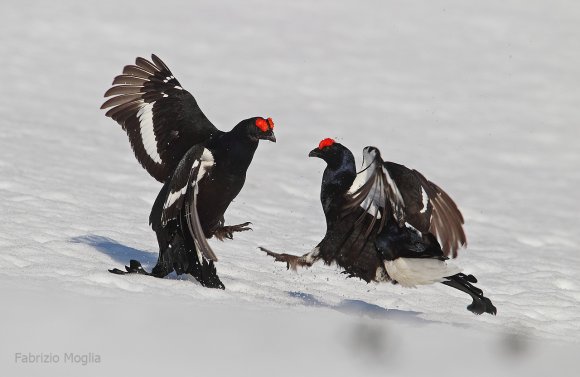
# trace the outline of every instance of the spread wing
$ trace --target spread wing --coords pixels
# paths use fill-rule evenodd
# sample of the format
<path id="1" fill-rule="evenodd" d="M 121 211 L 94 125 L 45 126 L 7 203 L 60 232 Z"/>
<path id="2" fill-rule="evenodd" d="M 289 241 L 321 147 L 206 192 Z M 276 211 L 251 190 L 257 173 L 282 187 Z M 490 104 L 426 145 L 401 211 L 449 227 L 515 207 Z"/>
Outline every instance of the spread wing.
<path id="1" fill-rule="evenodd" d="M 346 214 L 361 207 L 366 211 L 361 215 L 360 224 L 367 213 L 372 216 L 372 220 L 368 225 L 366 232 L 370 234 L 378 223 L 378 233 L 382 230 L 388 216 L 392 216 L 400 226 L 410 225 L 422 233 L 430 233 L 436 237 L 440 243 L 445 256 L 457 257 L 457 250 L 467 244 L 466 238 L 463 227 L 464 220 L 461 213 L 451 198 L 439 186 L 428 180 L 418 171 L 409 169 L 402 165 L 390 162 L 384 162 L 376 148 L 368 147 L 364 150 L 363 159 L 368 165 L 357 177 L 347 195 Z"/>
<path id="2" fill-rule="evenodd" d="M 206 140 L 220 131 L 208 120 L 199 107 L 194 97 L 184 89 L 169 69 L 156 55 L 152 55 L 152 62 L 138 56 L 134 65 L 125 66 L 121 75 L 115 77 L 112 87 L 105 93 L 105 97 L 111 97 L 102 104 L 101 109 L 111 108 L 105 114 L 120 124 L 127 134 L 136 157 L 143 167 L 158 181 L 165 182 L 170 176 L 187 151 L 193 146 Z"/>
<path id="3" fill-rule="evenodd" d="M 165 225 L 172 220 L 179 220 L 182 209 L 186 211 L 185 216 L 187 220 L 187 226 L 192 237 L 199 251 L 209 260 L 217 261 L 217 257 L 208 243 L 201 225 L 197 210 L 198 183 L 207 176 L 214 164 L 213 156 L 209 150 L 204 148 L 203 145 L 196 145 L 189 149 L 177 166 L 170 179 L 167 184 L 166 195 L 161 214 L 161 224 Z"/>
<path id="4" fill-rule="evenodd" d="M 385 162 L 384 165 L 399 187 L 406 204 L 405 209 L 407 222 L 422 233 L 432 233 L 439 241 L 445 256 L 456 257 L 459 248 L 468 245 L 463 227 L 464 219 L 456 204 L 444 190 L 434 183 L 428 180 L 419 171 L 409 169 L 405 166 L 390 162 Z"/>
<path id="5" fill-rule="evenodd" d="M 360 172 L 359 172 L 347 194 L 346 203 L 344 207 L 344 215 L 351 214 L 356 211 L 361 207 L 366 211 L 359 216 L 358 223 L 362 222 L 363 218 L 367 213 L 371 215 L 374 220 L 369 224 L 366 235 L 370 234 L 377 221 L 380 220 L 379 232 L 382 230 L 389 216 L 392 216 L 400 226 L 404 226 L 405 220 L 405 205 L 403 197 L 398 187 L 384 166 L 378 150 L 375 149 L 366 154 L 366 148 L 363 165 L 365 161 L 369 164 Z"/>

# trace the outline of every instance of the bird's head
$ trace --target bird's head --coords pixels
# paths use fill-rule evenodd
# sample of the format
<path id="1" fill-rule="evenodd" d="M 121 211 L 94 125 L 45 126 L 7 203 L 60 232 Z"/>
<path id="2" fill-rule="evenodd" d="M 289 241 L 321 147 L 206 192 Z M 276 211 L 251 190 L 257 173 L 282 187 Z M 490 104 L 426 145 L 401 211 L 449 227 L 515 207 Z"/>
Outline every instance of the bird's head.
<path id="1" fill-rule="evenodd" d="M 272 142 L 276 142 L 276 138 L 274 134 L 274 121 L 270 118 L 255 117 L 246 120 L 241 123 L 245 123 L 245 129 L 247 133 L 251 140 L 257 141 L 262 140 L 268 140 Z"/>
<path id="2" fill-rule="evenodd" d="M 333 139 L 327 138 L 320 142 L 318 147 L 314 149 L 309 153 L 309 157 L 317 157 L 322 159 L 331 167 L 337 167 L 341 165 L 344 159 L 346 154 L 351 154 L 349 150 L 341 144 L 336 142 Z"/>

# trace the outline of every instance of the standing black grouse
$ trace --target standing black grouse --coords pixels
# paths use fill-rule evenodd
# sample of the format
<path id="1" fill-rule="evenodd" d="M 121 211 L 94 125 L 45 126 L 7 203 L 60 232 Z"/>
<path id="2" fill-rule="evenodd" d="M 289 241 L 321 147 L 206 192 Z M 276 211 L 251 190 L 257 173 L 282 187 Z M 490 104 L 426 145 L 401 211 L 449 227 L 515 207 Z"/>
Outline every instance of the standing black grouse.
<path id="1" fill-rule="evenodd" d="M 157 236 L 159 247 L 158 262 L 151 272 L 146 272 L 138 261 L 131 260 L 125 271 L 114 269 L 109 271 L 118 274 L 136 273 L 163 277 L 174 271 L 178 274 L 191 273 L 203 286 L 223 289 L 224 285 L 219 279 L 213 262 L 218 259 L 207 242 L 207 238 L 232 239 L 234 232 L 249 230 L 249 222 L 232 226 L 224 226 L 224 212 L 243 187 L 248 169 L 260 140 L 276 141 L 274 133 L 274 122 L 269 118 L 255 117 L 241 121 L 229 132 L 221 132 L 204 115 L 193 96 L 183 88 L 163 61 L 153 54 L 151 61 L 138 57 L 135 64 L 124 67 L 123 73 L 113 79 L 113 86 L 105 93 L 105 97 L 111 97 L 100 108 L 105 109 L 111 107 L 106 114 L 120 124 L 127 134 L 136 158 L 151 176 L 164 184 L 153 205 L 149 221 Z"/>
<path id="2" fill-rule="evenodd" d="M 465 275 L 456 267 L 446 262 L 449 256 L 456 257 L 458 249 L 466 244 L 462 215 L 453 201 L 442 189 L 418 172 L 396 163 L 383 161 L 377 147 L 366 147 L 363 151 L 363 169 L 357 175 L 354 156 L 349 149 L 331 139 L 325 139 L 308 156 L 322 158 L 327 164 L 322 180 L 321 199 L 327 225 L 326 237 L 310 252 L 302 256 L 275 253 L 263 248 L 265 252 L 277 261 L 287 262 L 287 268 L 308 267 L 321 258 L 327 265 L 336 262 L 350 277 L 358 277 L 366 281 L 390 281 L 405 287 L 412 287 L 440 282 L 469 294 L 474 301 L 466 308 L 476 314 L 488 313 L 495 315 L 496 309 L 490 300 L 483 296 L 483 292 L 471 284 L 478 282 L 473 275 Z"/>

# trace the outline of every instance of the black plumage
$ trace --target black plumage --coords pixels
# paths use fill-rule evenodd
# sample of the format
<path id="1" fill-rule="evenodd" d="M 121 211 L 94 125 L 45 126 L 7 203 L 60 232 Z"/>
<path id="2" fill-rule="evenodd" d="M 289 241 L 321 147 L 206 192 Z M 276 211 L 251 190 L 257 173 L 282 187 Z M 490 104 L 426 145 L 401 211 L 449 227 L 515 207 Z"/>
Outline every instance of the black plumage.
<path id="1" fill-rule="evenodd" d="M 288 268 L 308 267 L 321 258 L 326 264 L 337 263 L 349 276 L 377 282 L 389 281 L 409 287 L 439 282 L 468 293 L 474 301 L 466 308 L 477 314 L 487 313 L 496 314 L 496 309 L 489 299 L 483 296 L 483 292 L 471 284 L 478 281 L 471 275 L 465 275 L 446 261 L 451 257 L 456 257 L 458 249 L 467 244 L 463 226 L 463 218 L 455 203 L 441 188 L 417 171 L 396 163 L 383 161 L 379 149 L 367 146 L 363 153 L 363 169 L 357 174 L 354 156 L 347 148 L 331 139 L 325 139 L 310 153 L 310 157 L 318 157 L 328 163 L 322 177 L 321 200 L 327 226 L 325 237 L 311 252 L 300 256 L 275 253 L 262 248 L 269 255 L 280 261 L 287 263 Z"/>
<path id="2" fill-rule="evenodd" d="M 224 212 L 243 187 L 248 169 L 260 140 L 276 141 L 273 130 L 275 125 L 270 118 L 254 117 L 240 122 L 229 132 L 219 131 L 204 115 L 193 96 L 183 88 L 166 65 L 157 56 L 153 55 L 151 61 L 138 57 L 134 65 L 125 66 L 122 74 L 113 79 L 113 86 L 105 93 L 105 97 L 111 97 L 102 105 L 102 109 L 110 108 L 106 114 L 120 124 L 127 134 L 136 158 L 149 174 L 164 184 L 153 206 L 149 221 L 157 236 L 159 247 L 159 259 L 151 273 L 145 271 L 137 261 L 130 261 L 127 272 L 116 269 L 110 271 L 117 274 L 138 273 L 162 277 L 174 271 L 178 274 L 191 273 L 203 286 L 225 288 L 217 275 L 214 263 L 218 259 L 206 239 L 215 236 L 219 239 L 232 238 L 234 232 L 249 230 L 249 222 L 232 226 L 224 226 Z"/>

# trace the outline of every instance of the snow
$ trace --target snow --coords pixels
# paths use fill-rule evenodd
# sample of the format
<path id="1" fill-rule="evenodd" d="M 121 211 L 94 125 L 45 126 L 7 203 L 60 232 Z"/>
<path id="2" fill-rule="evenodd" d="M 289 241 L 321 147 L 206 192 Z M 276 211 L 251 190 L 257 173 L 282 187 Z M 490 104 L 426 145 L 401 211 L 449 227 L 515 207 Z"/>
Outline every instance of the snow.
<path id="1" fill-rule="evenodd" d="M 417 369 L 440 375 L 469 370 L 480 376 L 490 371 L 505 375 L 573 375 L 572 365 L 580 336 L 580 216 L 580 151 L 578 147 L 580 110 L 580 7 L 575 1 L 412 1 L 251 1 L 242 2 L 62 1 L 47 3 L 24 0 L 3 2 L 0 14 L 0 50 L 3 72 L 0 88 L 0 300 L 0 371 L 2 375 L 99 375 L 132 371 L 144 375 L 177 373 L 224 375 L 416 375 Z M 192 279 L 173 276 L 162 280 L 139 276 L 115 276 L 106 271 L 137 259 L 150 269 L 156 261 L 156 240 L 147 223 L 150 209 L 160 185 L 138 165 L 124 132 L 99 109 L 104 93 L 125 64 L 153 52 L 165 60 L 184 88 L 192 92 L 207 116 L 223 130 L 250 116 L 273 117 L 278 144 L 261 143 L 249 172 L 246 185 L 225 216 L 229 225 L 252 220 L 254 229 L 224 243 L 209 241 L 220 259 L 217 269 L 226 291 L 205 289 Z M 417 169 L 442 187 L 457 201 L 465 217 L 469 246 L 457 260 L 498 307 L 498 316 L 475 316 L 465 309 L 470 298 L 443 285 L 408 289 L 388 284 L 369 284 L 344 277 L 337 268 L 320 265 L 293 274 L 257 249 L 258 245 L 298 255 L 312 249 L 324 234 L 324 219 L 318 198 L 323 162 L 306 156 L 324 137 L 331 137 L 351 148 L 360 163 L 363 147 L 375 144 L 385 158 Z M 15 353 L 98 353 L 103 361 L 87 365 L 16 363 Z"/>

